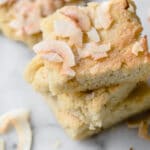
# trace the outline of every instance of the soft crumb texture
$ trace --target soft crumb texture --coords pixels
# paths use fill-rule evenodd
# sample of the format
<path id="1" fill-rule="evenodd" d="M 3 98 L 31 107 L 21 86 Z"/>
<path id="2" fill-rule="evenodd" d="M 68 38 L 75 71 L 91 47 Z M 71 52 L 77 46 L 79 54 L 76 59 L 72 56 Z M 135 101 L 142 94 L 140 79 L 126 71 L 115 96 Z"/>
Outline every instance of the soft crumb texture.
<path id="1" fill-rule="evenodd" d="M 47 68 L 42 64 L 42 61 L 36 61 L 36 59 L 34 60 L 37 64 L 31 68 L 29 77 L 31 82 L 34 89 L 39 92 L 43 95 L 48 99 L 48 103 L 51 105 L 54 110 L 59 121 L 62 125 L 72 137 L 78 139 L 87 137 L 95 133 L 97 133 L 97 128 L 102 128 L 103 124 L 103 119 L 107 121 L 107 117 L 104 116 L 110 113 L 111 109 L 119 103 L 121 103 L 130 93 L 135 87 L 137 83 L 128 83 L 120 85 L 118 85 L 106 88 L 103 88 L 96 90 L 84 92 L 74 93 L 63 93 L 59 95 L 55 96 L 57 98 L 51 97 L 51 93 L 49 89 L 48 82 Z M 85 130 L 88 130 L 86 134 L 83 134 L 83 137 L 80 137 Z M 64 117 L 67 116 L 66 120 Z M 69 122 L 70 119 L 70 124 Z"/>
<path id="2" fill-rule="evenodd" d="M 149 130 L 150 122 L 150 111 L 147 111 L 139 115 L 133 117 L 128 120 L 128 127 L 131 128 L 138 128 L 138 134 L 140 138 L 142 138 L 146 140 L 150 140 Z"/>
<path id="3" fill-rule="evenodd" d="M 43 61 L 43 65 L 47 67 L 48 76 L 49 78 L 48 85 L 53 95 L 65 92 L 75 91 L 76 92 L 97 89 L 104 86 L 109 86 L 117 84 L 121 84 L 127 82 L 137 82 L 146 80 L 150 74 L 150 54 L 148 53 L 147 42 L 147 37 L 140 37 L 142 30 L 141 24 L 136 14 L 136 8 L 134 2 L 129 0 L 112 0 L 104 3 L 89 3 L 87 7 L 67 6 L 59 10 L 52 15 L 45 18 L 41 24 L 41 29 L 43 33 L 43 40 L 34 46 L 34 50 L 37 54 L 37 61 Z M 30 72 L 30 68 L 34 68 L 37 62 L 33 60 L 28 67 L 27 80 L 28 80 Z M 132 5 L 132 12 L 130 9 Z"/>
<path id="4" fill-rule="evenodd" d="M 40 28 L 40 20 L 48 15 L 52 13 L 57 9 L 65 5 L 70 4 L 74 4 L 79 3 L 79 0 L 5 0 L 1 2 L 0 3 L 0 30 L 8 37 L 14 40 L 23 42 L 24 43 L 30 46 L 34 45 L 36 43 L 41 40 L 42 36 Z"/>
<path id="5" fill-rule="evenodd" d="M 111 101 L 107 100 L 107 97 L 104 97 L 101 102 L 100 99 L 96 99 L 84 101 L 80 101 L 80 99 L 76 99 L 72 98 L 72 100 L 68 99 L 68 96 L 59 96 L 55 99 L 50 96 L 51 95 L 46 95 L 47 101 L 54 112 L 58 120 L 58 121 L 70 136 L 75 139 L 83 139 L 98 133 L 104 129 L 111 127 L 111 126 L 116 124 L 121 121 L 138 113 L 140 113 L 150 108 L 150 86 L 149 88 L 147 84 L 140 84 L 129 96 L 129 97 L 122 101 L 114 103 Z"/>

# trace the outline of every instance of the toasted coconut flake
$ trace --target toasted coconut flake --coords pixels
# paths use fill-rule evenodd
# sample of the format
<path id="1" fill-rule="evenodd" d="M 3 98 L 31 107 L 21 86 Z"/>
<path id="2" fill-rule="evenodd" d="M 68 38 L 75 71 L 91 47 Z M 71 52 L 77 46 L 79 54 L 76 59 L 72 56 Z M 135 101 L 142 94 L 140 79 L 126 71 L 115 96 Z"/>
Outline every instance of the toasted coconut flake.
<path id="1" fill-rule="evenodd" d="M 56 53 L 48 53 L 50 54 L 46 54 L 42 56 L 43 58 L 49 60 L 47 61 L 58 62 L 63 62 L 63 60 L 61 56 L 60 56 Z"/>
<path id="2" fill-rule="evenodd" d="M 5 149 L 5 145 L 4 140 L 0 138 L 0 150 L 4 150 Z"/>
<path id="3" fill-rule="evenodd" d="M 13 19 L 10 23 L 10 27 L 14 29 L 15 31 L 16 29 L 16 34 L 19 35 L 21 35 L 17 33 L 20 33 L 30 35 L 40 32 L 40 24 L 41 16 L 41 12 L 39 8 L 39 6 L 36 2 L 27 0 L 25 1 L 21 1 L 23 0 L 16 2 L 13 8 L 14 9 L 13 12 L 14 12 L 13 14 L 15 19 Z"/>
<path id="4" fill-rule="evenodd" d="M 89 40 L 93 42 L 99 42 L 100 41 L 100 37 L 96 29 L 94 28 L 93 28 L 88 32 L 87 32 Z"/>
<path id="5" fill-rule="evenodd" d="M 143 52 L 145 48 L 146 44 L 147 46 L 146 41 L 147 41 L 146 37 L 144 37 L 139 40 L 141 41 L 135 42 L 135 43 L 132 48 L 132 53 L 136 55 L 137 56 L 138 56 L 139 52 Z"/>
<path id="6" fill-rule="evenodd" d="M 6 130 L 10 127 L 8 126 L 13 125 L 15 128 L 17 132 L 19 140 L 18 149 L 19 150 L 29 150 L 31 149 L 32 135 L 32 134 L 29 122 L 28 123 L 29 116 L 29 112 L 23 109 L 18 109 L 20 110 L 15 110 L 7 113 L 1 116 L 0 119 L 0 132 L 1 134 L 6 132 Z"/>
<path id="7" fill-rule="evenodd" d="M 83 31 L 87 32 L 88 31 L 90 30 L 91 25 L 90 20 L 87 14 L 76 6 L 72 6 L 68 7 L 63 7 L 65 8 L 61 9 L 61 13 L 70 18 L 78 25 L 79 25 L 79 26 L 82 30 Z"/>
<path id="8" fill-rule="evenodd" d="M 110 2 L 102 2 L 101 5 L 96 8 L 96 15 L 94 23 L 96 28 L 98 29 L 105 28 L 103 29 L 108 29 L 112 23 L 113 20 L 111 16 L 109 10 L 110 12 L 110 8 L 111 4 Z"/>
<path id="9" fill-rule="evenodd" d="M 58 54 L 57 57 L 59 56 L 63 59 L 63 63 L 62 72 L 65 74 L 73 76 L 75 75 L 75 72 L 70 68 L 76 65 L 74 55 L 71 49 L 66 43 L 62 41 L 52 40 L 46 40 L 48 41 L 43 41 L 37 44 L 33 47 L 34 51 L 43 57 L 44 55 L 44 57 L 48 54 L 54 53 Z"/>
<path id="10" fill-rule="evenodd" d="M 72 43 L 76 45 L 78 47 L 82 47 L 82 36 L 83 36 L 81 31 L 80 28 L 77 27 L 74 22 L 73 23 L 70 19 L 66 18 L 64 21 L 64 19 L 60 20 L 55 20 L 54 23 L 54 31 L 56 36 L 65 37 L 69 37 L 70 39 L 70 43 Z"/>
<path id="11" fill-rule="evenodd" d="M 87 43 L 89 44 L 85 44 L 83 48 L 84 49 L 79 49 L 78 51 L 80 58 L 85 58 L 91 56 L 93 56 L 91 57 L 95 60 L 99 60 L 97 59 L 103 58 L 108 56 L 107 52 L 111 50 L 111 45 L 109 44 L 105 44 L 99 45 L 95 43 Z"/>
<path id="12" fill-rule="evenodd" d="M 41 6 L 42 16 L 46 16 L 52 13 L 58 8 L 59 8 L 63 6 L 65 2 L 62 0 L 37 0 L 35 1 L 39 4 L 40 8 Z"/>

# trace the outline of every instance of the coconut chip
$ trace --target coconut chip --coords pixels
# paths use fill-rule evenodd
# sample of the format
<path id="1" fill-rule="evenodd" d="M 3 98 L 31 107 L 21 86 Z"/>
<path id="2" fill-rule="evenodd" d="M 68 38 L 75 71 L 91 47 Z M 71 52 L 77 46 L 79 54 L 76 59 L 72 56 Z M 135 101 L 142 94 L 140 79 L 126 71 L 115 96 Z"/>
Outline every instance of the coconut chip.
<path id="1" fill-rule="evenodd" d="M 111 4 L 110 2 L 103 2 L 99 5 L 101 6 L 96 7 L 96 14 L 95 18 L 94 23 L 96 29 L 102 29 L 100 28 L 108 29 L 112 23 L 113 20 L 110 14 L 110 10 Z"/>
<path id="2" fill-rule="evenodd" d="M 54 23 L 54 32 L 56 36 L 65 38 L 68 37 L 69 37 L 70 42 L 69 43 L 76 45 L 78 47 L 82 47 L 82 37 L 83 37 L 81 29 L 78 27 L 76 25 L 72 20 L 67 18 L 66 16 L 64 19 L 55 20 Z"/>
<path id="3" fill-rule="evenodd" d="M 60 60 L 59 62 L 62 62 L 63 59 L 62 73 L 67 75 L 74 76 L 75 76 L 75 72 L 70 68 L 76 65 L 75 60 L 74 54 L 73 53 L 71 49 L 65 42 L 56 40 L 46 40 L 48 41 L 44 40 L 46 41 L 42 41 L 34 46 L 33 49 L 33 50 L 43 58 L 45 58 L 49 61 L 56 62 L 58 62 L 58 59 Z M 54 57 L 54 53 L 58 54 Z"/>
<path id="4" fill-rule="evenodd" d="M 16 110 L 9 112 L 5 114 L 0 117 L 0 134 L 2 134 L 6 132 L 10 125 L 13 125 L 17 132 L 18 138 L 18 148 L 16 149 L 21 150 L 29 150 L 31 149 L 32 135 L 32 134 L 29 122 L 28 123 L 29 116 L 29 112 L 23 109 L 20 109 Z"/>

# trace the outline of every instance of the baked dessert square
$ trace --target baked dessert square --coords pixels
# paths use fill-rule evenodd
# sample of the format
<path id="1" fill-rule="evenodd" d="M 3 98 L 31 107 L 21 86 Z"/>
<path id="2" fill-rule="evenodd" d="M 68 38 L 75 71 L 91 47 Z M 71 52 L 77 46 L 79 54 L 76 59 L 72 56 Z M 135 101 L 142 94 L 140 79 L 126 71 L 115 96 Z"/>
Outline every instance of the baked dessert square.
<path id="1" fill-rule="evenodd" d="M 51 14 L 57 9 L 65 5 L 70 4 L 75 4 L 79 3 L 79 0 L 2 0 L 0 3 L 0 29 L 4 34 L 5 35 L 10 38 L 17 41 L 20 41 L 30 46 L 34 45 L 36 43 L 41 40 L 42 36 L 40 28 L 40 20 L 50 14 Z"/>
<path id="2" fill-rule="evenodd" d="M 86 138 L 95 134 L 97 134 L 105 129 L 110 127 L 134 115 L 145 111 L 150 108 L 150 88 L 147 83 L 139 83 L 138 85 L 135 83 L 130 83 L 119 85 L 114 86 L 91 91 L 75 93 L 62 93 L 53 97 L 49 89 L 48 82 L 47 69 L 40 61 L 36 61 L 38 63 L 30 68 L 30 72 L 28 80 L 32 85 L 34 89 L 42 94 L 45 98 L 50 107 L 53 111 L 58 121 L 65 130 L 69 135 L 71 137 L 78 140 Z M 138 86 L 135 88 L 136 84 Z"/>
<path id="3" fill-rule="evenodd" d="M 50 91 L 54 95 L 69 92 L 77 92 L 98 89 L 102 87 L 107 87 L 118 84 L 133 82 L 133 83 L 146 80 L 150 74 L 150 55 L 148 51 L 147 40 L 146 36 L 142 37 L 141 35 L 142 31 L 142 26 L 138 17 L 136 14 L 136 7 L 133 1 L 129 0 L 113 0 L 100 3 L 93 2 L 88 4 L 86 7 L 68 6 L 62 8 L 44 19 L 41 24 L 41 28 L 43 35 L 42 41 L 34 45 L 33 49 L 37 53 L 37 57 L 41 57 L 36 61 L 43 61 L 43 65 L 47 67 L 48 73 Z M 31 62 L 30 65 L 34 65 Z"/>
<path id="4" fill-rule="evenodd" d="M 92 135 L 99 132 L 104 126 L 105 128 L 105 124 L 110 124 L 111 127 L 112 123 L 117 123 L 117 119 L 120 121 L 124 116 L 119 117 L 120 114 L 123 115 L 121 112 L 118 112 L 117 116 L 114 117 L 117 117 L 112 119 L 111 114 L 114 114 L 111 112 L 116 106 L 116 109 L 122 109 L 124 108 L 119 108 L 115 105 L 119 105 L 120 103 L 124 105 L 124 101 L 135 87 L 137 83 L 125 83 L 125 84 L 108 87 L 106 87 L 96 90 L 84 92 L 72 93 L 62 93 L 54 97 L 52 97 L 48 84 L 47 68 L 41 64 L 43 63 L 39 61 L 35 61 L 38 62 L 38 63 L 30 68 L 30 71 L 28 75 L 28 79 L 27 79 L 32 85 L 34 89 L 42 94 L 46 99 L 48 103 L 54 112 L 58 121 L 69 134 L 72 138 L 79 139 L 83 139 Z M 113 110 L 115 111 L 115 113 L 120 110 Z M 108 116 L 108 121 L 107 119 Z"/>
<path id="5" fill-rule="evenodd" d="M 119 102 L 114 103 L 112 99 L 108 100 L 108 99 L 104 97 L 103 99 L 97 99 L 93 98 L 92 100 L 88 100 L 84 101 L 79 99 L 74 99 L 77 97 L 72 97 L 71 101 L 70 99 L 70 95 L 69 98 L 67 94 L 63 94 L 55 98 L 55 99 L 48 95 L 45 96 L 50 107 L 53 111 L 58 121 L 68 134 L 70 136 L 74 139 L 79 140 L 84 139 L 95 134 L 99 133 L 105 129 L 109 128 L 114 125 L 136 114 L 138 114 L 147 110 L 150 108 L 150 87 L 145 83 L 138 85 L 136 89 L 124 100 Z M 103 93 L 104 95 L 107 93 Z"/>

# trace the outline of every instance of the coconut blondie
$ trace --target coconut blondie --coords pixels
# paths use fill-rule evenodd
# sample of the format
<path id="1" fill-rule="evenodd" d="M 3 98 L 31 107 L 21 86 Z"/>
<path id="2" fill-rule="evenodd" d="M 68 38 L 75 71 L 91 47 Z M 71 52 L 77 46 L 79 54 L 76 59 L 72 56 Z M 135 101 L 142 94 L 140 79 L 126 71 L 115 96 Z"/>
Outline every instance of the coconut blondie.
<path id="1" fill-rule="evenodd" d="M 150 88 L 146 83 L 144 84 L 140 84 L 125 100 L 118 102 L 114 103 L 112 98 L 112 100 L 107 99 L 107 96 L 105 98 L 105 94 L 107 95 L 107 91 L 104 95 L 103 99 L 95 99 L 83 101 L 82 99 L 74 99 L 77 97 L 72 97 L 71 101 L 69 96 L 67 94 L 63 94 L 59 96 L 55 99 L 48 95 L 45 96 L 49 105 L 52 109 L 58 121 L 69 135 L 73 138 L 78 140 L 86 138 L 92 135 L 97 134 L 105 129 L 110 127 L 136 114 L 140 113 L 149 109 L 150 107 Z"/>
<path id="2" fill-rule="evenodd" d="M 0 30 L 8 37 L 14 40 L 23 42 L 24 43 L 30 46 L 31 46 L 41 40 L 42 36 L 40 29 L 40 20 L 50 14 L 51 14 L 57 9 L 67 4 L 75 4 L 80 1 L 78 0 L 30 0 L 2 0 L 0 3 Z"/>
<path id="3" fill-rule="evenodd" d="M 150 108 L 150 87 L 145 83 L 128 83 L 109 87 L 99 88 L 101 89 L 91 91 L 74 93 L 63 93 L 59 94 L 54 97 L 53 98 L 49 89 L 47 71 L 48 71 L 46 67 L 40 61 L 36 61 L 38 63 L 30 68 L 30 71 L 28 75 L 28 80 L 32 85 L 34 89 L 42 94 L 45 98 L 47 102 L 52 109 L 58 121 L 61 125 L 72 138 L 77 139 L 83 139 L 98 133 L 104 129 L 108 128 L 115 124 L 136 114 L 144 111 Z M 136 84 L 138 86 L 135 88 Z"/>
<path id="4" fill-rule="evenodd" d="M 49 89 L 47 71 L 48 71 L 46 67 L 39 61 L 35 61 L 37 62 L 37 64 L 33 66 L 29 66 L 31 67 L 28 75 L 26 79 L 30 82 L 35 90 L 39 92 L 46 98 L 48 103 L 52 108 L 53 109 L 56 116 L 61 125 L 67 130 L 72 138 L 78 139 L 82 139 L 91 135 L 98 132 L 100 128 L 104 128 L 102 126 L 103 120 L 108 120 L 104 117 L 109 113 L 110 113 L 112 108 L 113 108 L 118 104 L 123 103 L 124 99 L 128 97 L 128 96 L 135 87 L 137 83 L 126 83 L 124 84 L 101 88 L 100 89 L 91 91 L 74 93 L 61 93 L 54 97 L 51 96 L 51 93 Z M 119 121 L 119 117 L 117 118 L 113 118 L 112 122 L 113 121 L 118 119 Z M 66 119 L 63 118 L 66 116 Z M 120 115 L 119 113 L 118 116 Z"/>
<path id="5" fill-rule="evenodd" d="M 113 0 L 100 3 L 93 2 L 89 3 L 86 7 L 68 6 L 64 7 L 58 10 L 53 14 L 42 20 L 41 27 L 43 37 L 42 41 L 32 47 L 36 53 L 38 58 L 37 61 L 43 61 L 43 65 L 47 67 L 49 80 L 48 84 L 53 95 L 64 92 L 68 92 L 72 91 L 76 92 L 97 89 L 105 86 L 109 86 L 118 84 L 122 84 L 126 82 L 137 82 L 145 80 L 150 76 L 150 55 L 148 51 L 147 40 L 146 36 L 142 37 L 141 35 L 142 31 L 142 26 L 138 17 L 136 14 L 136 7 L 133 1 L 129 0 Z M 34 61 L 29 64 L 34 66 L 35 61 Z"/>

